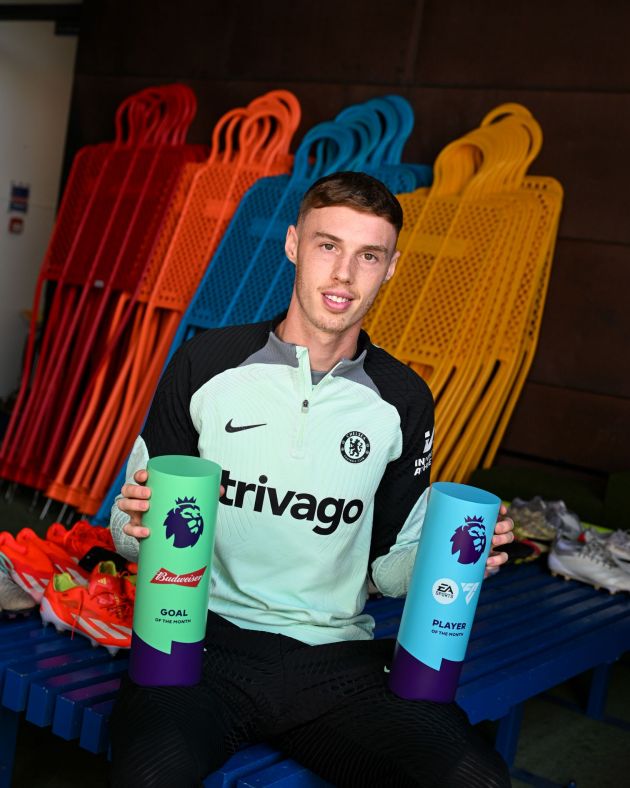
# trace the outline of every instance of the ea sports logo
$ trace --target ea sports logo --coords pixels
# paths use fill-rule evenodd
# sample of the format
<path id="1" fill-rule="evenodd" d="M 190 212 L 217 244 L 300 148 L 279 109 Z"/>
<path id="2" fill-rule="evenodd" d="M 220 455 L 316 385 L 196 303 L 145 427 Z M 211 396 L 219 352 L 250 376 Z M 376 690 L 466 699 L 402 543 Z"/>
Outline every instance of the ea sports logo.
<path id="1" fill-rule="evenodd" d="M 166 529 L 166 538 L 174 537 L 173 546 L 178 548 L 191 547 L 195 545 L 203 532 L 203 521 L 200 509 L 195 498 L 177 498 L 174 507 L 169 511 L 163 524 Z"/>
<path id="2" fill-rule="evenodd" d="M 432 594 L 435 601 L 441 604 L 446 605 L 453 603 L 457 599 L 459 592 L 459 588 L 457 583 L 451 578 L 440 578 L 434 582 L 432 589 Z"/>
<path id="3" fill-rule="evenodd" d="M 486 546 L 486 533 L 483 521 L 483 517 L 474 517 L 465 517 L 465 524 L 458 527 L 451 538 L 452 546 L 452 554 L 459 552 L 458 562 L 462 564 L 475 564 L 483 554 Z"/>
<path id="4" fill-rule="evenodd" d="M 351 463 L 359 463 L 364 461 L 368 456 L 370 452 L 370 443 L 367 437 L 362 433 L 358 431 L 351 431 L 344 436 L 341 441 L 340 448 L 341 453 L 345 460 Z"/>

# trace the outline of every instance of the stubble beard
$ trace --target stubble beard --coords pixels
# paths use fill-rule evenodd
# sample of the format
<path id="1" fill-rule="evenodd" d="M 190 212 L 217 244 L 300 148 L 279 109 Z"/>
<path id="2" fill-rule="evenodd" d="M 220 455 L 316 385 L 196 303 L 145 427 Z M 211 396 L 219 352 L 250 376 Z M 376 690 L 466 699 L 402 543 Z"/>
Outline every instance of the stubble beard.
<path id="1" fill-rule="evenodd" d="M 295 290 L 297 299 L 304 314 L 310 323 L 317 329 L 326 333 L 333 334 L 342 334 L 350 328 L 358 323 L 360 323 L 370 307 L 372 302 L 369 303 L 366 308 L 362 308 L 350 315 L 344 314 L 336 315 L 332 314 L 320 317 L 317 313 L 316 299 L 320 299 L 322 295 L 320 291 L 316 291 L 315 298 L 311 301 L 314 309 L 310 309 L 307 300 L 301 296 L 306 290 L 301 274 L 300 266 L 296 266 L 296 275 Z"/>

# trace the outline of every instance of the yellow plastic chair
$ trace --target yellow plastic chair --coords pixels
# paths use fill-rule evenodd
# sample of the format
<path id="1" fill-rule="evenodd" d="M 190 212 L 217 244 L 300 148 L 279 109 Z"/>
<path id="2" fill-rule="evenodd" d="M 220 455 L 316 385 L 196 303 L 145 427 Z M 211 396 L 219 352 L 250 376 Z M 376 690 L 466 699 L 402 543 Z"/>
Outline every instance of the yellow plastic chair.
<path id="1" fill-rule="evenodd" d="M 527 196 L 534 209 L 524 235 L 517 234 L 516 260 L 508 270 L 498 301 L 504 309 L 496 314 L 488 334 L 488 347 L 479 350 L 485 364 L 480 373 L 474 373 L 476 384 L 472 386 L 467 399 L 468 410 L 461 412 L 449 425 L 450 451 L 441 452 L 438 470 L 447 478 L 463 482 L 479 462 L 493 434 L 493 447 L 484 462 L 490 462 L 501 439 L 533 358 L 533 349 L 540 325 L 541 309 L 531 312 L 532 299 L 537 298 L 539 305 L 544 301 L 562 198 L 562 188 L 552 179 L 537 178 L 522 181 L 518 197 L 523 203 Z M 541 134 L 531 116 L 527 113 L 529 129 L 533 138 L 532 149 L 510 185 L 517 184 L 540 148 Z M 527 341 L 530 346 L 523 363 L 523 346 Z M 502 411 L 504 415 L 497 427 Z"/>
<path id="2" fill-rule="evenodd" d="M 495 311 L 494 320 L 489 322 L 486 346 L 480 345 L 470 354 L 470 358 L 479 358 L 482 366 L 476 371 L 469 365 L 464 374 L 470 376 L 472 382 L 466 393 L 465 404 L 456 411 L 438 407 L 440 422 L 447 431 L 448 441 L 442 445 L 435 471 L 445 478 L 463 482 L 476 466 L 493 436 L 491 448 L 484 461 L 490 462 L 500 441 L 523 384 L 533 356 L 533 349 L 540 325 L 541 308 L 532 311 L 532 301 L 537 298 L 539 305 L 544 301 L 562 197 L 561 187 L 551 179 L 529 179 L 521 188 L 518 199 L 525 205 L 524 197 L 530 197 L 524 234 L 517 233 L 512 260 L 506 271 L 497 301 L 504 309 Z M 532 195 L 532 186 L 535 182 L 541 192 Z M 523 346 L 526 342 L 528 349 L 523 358 Z"/>
<path id="3" fill-rule="evenodd" d="M 512 262 L 516 249 L 515 240 L 530 231 L 531 215 L 523 201 L 517 201 L 497 191 L 504 187 L 508 152 L 505 146 L 500 148 L 494 175 L 502 173 L 502 179 L 495 177 L 475 180 L 467 189 L 451 233 L 468 241 L 467 249 L 459 259 L 440 259 L 434 267 L 432 281 L 427 282 L 424 299 L 417 303 L 415 311 L 397 350 L 398 356 L 415 364 L 432 365 L 431 384 L 438 403 L 443 435 L 448 430 L 461 402 L 469 402 L 472 386 L 481 384 L 478 373 L 479 353 L 486 343 L 486 336 L 494 336 L 495 331 L 488 332 L 511 278 Z M 426 316 L 421 328 L 430 327 L 428 332 L 413 330 L 418 314 Z M 435 338 L 434 324 L 439 326 L 440 335 Z"/>
<path id="4" fill-rule="evenodd" d="M 523 177 L 541 147 L 542 135 L 530 112 L 515 104 L 497 107 L 485 117 L 481 127 L 444 149 L 436 164 L 436 189 L 421 198 L 406 195 L 404 210 L 415 209 L 416 224 L 409 234 L 407 217 L 400 245 L 403 251 L 398 270 L 379 302 L 374 304 L 368 329 L 374 340 L 414 367 L 429 383 L 436 398 L 436 452 L 434 458 L 435 477 L 464 479 L 482 454 L 488 462 L 507 424 L 531 361 L 531 347 L 539 328 L 540 310 L 531 306 L 535 294 L 543 302 L 561 200 L 561 188 L 547 184 L 547 195 L 560 195 L 551 209 Z M 456 193 L 442 205 L 440 186 Z M 516 314 L 508 324 L 497 304 Z M 529 362 L 524 362 L 523 345 L 529 347 Z M 530 318 L 527 331 L 523 316 Z"/>
<path id="5" fill-rule="evenodd" d="M 370 311 L 364 324 L 374 342 L 394 354 L 401 335 L 404 331 L 421 289 L 434 261 L 447 237 L 449 228 L 459 205 L 459 195 L 475 172 L 480 157 L 474 147 L 467 141 L 458 140 L 446 147 L 437 159 L 434 170 L 434 183 L 430 190 L 420 189 L 405 196 L 403 209 L 415 220 L 408 236 L 399 243 L 401 254 L 395 275 L 386 286 Z M 406 227 L 412 224 L 405 218 Z"/>
<path id="6" fill-rule="evenodd" d="M 461 443 L 461 449 L 467 449 L 467 453 L 454 454 L 444 472 L 459 480 L 465 479 L 472 470 L 481 464 L 486 468 L 492 464 L 526 379 L 533 360 L 538 339 L 556 239 L 563 194 L 560 184 L 551 178 L 528 178 L 523 188 L 538 190 L 541 200 L 547 204 L 546 214 L 542 216 L 539 229 L 540 247 L 546 250 L 542 263 L 534 273 L 524 277 L 519 301 L 520 313 L 514 308 L 509 330 L 515 333 L 522 332 L 520 353 L 514 353 L 512 342 L 508 339 L 501 349 L 498 360 L 499 365 L 492 387 L 471 420 Z M 473 440 L 476 435 L 489 435 L 487 441 Z"/>

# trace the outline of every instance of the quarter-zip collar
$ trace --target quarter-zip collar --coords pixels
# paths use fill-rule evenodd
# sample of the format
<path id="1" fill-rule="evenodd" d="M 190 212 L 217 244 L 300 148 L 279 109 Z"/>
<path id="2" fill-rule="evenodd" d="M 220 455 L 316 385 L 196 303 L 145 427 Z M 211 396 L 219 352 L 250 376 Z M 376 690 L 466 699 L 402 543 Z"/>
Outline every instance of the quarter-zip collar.
<path id="1" fill-rule="evenodd" d="M 276 335 L 274 329 L 282 321 L 283 316 L 273 321 L 264 354 L 273 363 L 283 363 L 292 367 L 298 367 L 300 357 L 308 356 L 308 348 L 284 341 Z M 336 377 L 347 377 L 356 378 L 358 373 L 362 372 L 364 363 L 370 343 L 369 337 L 363 329 L 359 334 L 356 353 L 352 359 L 343 358 L 326 374 Z"/>

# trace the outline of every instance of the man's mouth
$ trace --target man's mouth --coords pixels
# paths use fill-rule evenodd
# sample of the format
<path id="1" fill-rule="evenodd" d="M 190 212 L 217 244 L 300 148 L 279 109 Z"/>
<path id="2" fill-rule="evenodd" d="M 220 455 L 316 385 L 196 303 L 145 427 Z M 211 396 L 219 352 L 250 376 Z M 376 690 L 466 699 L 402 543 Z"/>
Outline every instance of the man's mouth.
<path id="1" fill-rule="evenodd" d="M 353 300 L 350 296 L 333 293 L 324 292 L 322 295 L 327 306 L 336 311 L 340 311 L 346 309 Z"/>

